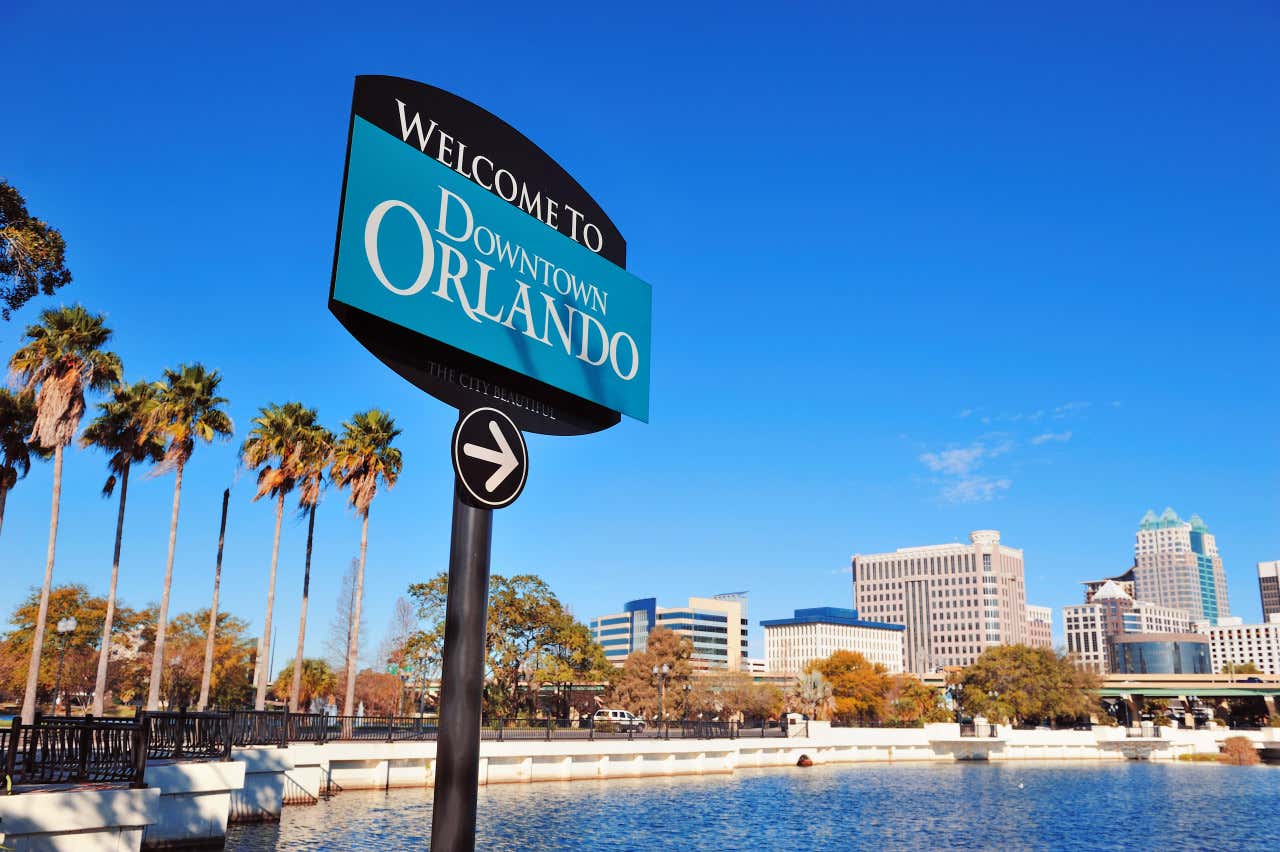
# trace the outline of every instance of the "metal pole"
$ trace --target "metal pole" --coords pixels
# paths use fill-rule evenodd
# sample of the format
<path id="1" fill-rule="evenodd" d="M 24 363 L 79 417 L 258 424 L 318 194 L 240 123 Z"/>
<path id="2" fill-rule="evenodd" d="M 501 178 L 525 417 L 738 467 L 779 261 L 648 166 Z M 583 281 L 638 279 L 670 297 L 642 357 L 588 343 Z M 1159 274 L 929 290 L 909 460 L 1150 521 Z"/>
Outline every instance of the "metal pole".
<path id="1" fill-rule="evenodd" d="M 475 847 L 481 712 L 485 655 L 485 636 L 493 510 L 477 508 L 462 501 L 455 482 L 440 696 L 439 730 L 434 784 L 431 851 L 436 852 L 471 852 Z"/>
<path id="2" fill-rule="evenodd" d="M 63 633 L 62 638 L 62 646 L 57 671 L 54 694 L 53 716 L 56 716 L 57 702 L 60 695 L 61 687 L 60 688 L 64 660 L 69 638 L 69 632 L 58 631 Z M 69 717 L 69 709 L 67 714 Z"/>

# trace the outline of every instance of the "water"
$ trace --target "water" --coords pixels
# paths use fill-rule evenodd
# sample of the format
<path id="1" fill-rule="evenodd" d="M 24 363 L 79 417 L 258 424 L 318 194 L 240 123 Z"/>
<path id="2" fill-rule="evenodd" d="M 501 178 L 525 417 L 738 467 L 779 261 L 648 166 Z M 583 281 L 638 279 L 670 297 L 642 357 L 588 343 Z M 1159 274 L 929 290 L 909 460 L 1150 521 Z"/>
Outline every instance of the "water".
<path id="1" fill-rule="evenodd" d="M 966 849 L 1134 849 L 1223 850 L 1276 849 L 1280 844 L 1280 768 L 1126 762 L 1113 764 L 941 764 L 912 766 L 875 764 L 739 771 L 733 775 L 496 785 L 480 789 L 478 849 L 506 852 L 529 850 L 721 850 Z M 281 823 L 232 827 L 226 848 L 238 852 L 265 850 L 427 849 L 430 833 L 431 789 L 402 789 L 385 792 L 345 792 L 315 806 L 286 807 Z"/>

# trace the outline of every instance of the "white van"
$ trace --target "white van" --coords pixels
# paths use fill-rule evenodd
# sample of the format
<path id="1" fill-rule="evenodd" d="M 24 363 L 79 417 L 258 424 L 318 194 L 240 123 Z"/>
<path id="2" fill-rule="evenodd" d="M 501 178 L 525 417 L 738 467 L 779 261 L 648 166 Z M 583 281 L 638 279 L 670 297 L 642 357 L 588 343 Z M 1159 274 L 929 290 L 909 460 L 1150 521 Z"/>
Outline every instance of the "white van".
<path id="1" fill-rule="evenodd" d="M 643 731 L 645 727 L 645 721 L 627 711 L 616 709 L 600 709 L 592 717 L 592 726 L 598 730 L 633 731 Z"/>

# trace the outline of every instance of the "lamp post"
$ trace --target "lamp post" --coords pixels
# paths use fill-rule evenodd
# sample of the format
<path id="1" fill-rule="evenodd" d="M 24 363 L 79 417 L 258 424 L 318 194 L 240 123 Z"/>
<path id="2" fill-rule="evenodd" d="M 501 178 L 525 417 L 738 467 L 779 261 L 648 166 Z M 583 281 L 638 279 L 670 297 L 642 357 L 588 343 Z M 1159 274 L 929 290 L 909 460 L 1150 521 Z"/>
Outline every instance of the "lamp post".
<path id="1" fill-rule="evenodd" d="M 70 636 L 76 629 L 78 625 L 77 620 L 73 617 L 68 617 L 57 621 L 56 631 L 62 638 L 62 645 L 56 677 L 54 695 L 54 711 L 56 716 L 57 701 L 61 699 L 61 680 L 66 651 L 69 643 Z M 70 715 L 69 701 L 66 705 L 66 716 Z"/>
<path id="2" fill-rule="evenodd" d="M 682 687 L 684 697 L 683 716 L 683 720 L 687 721 L 689 713 L 689 706 L 692 687 L 691 683 L 687 682 Z"/>
<path id="3" fill-rule="evenodd" d="M 659 697 L 659 727 L 663 724 L 665 712 L 665 680 L 670 670 L 669 665 L 664 663 L 660 666 L 654 665 L 652 669 L 653 675 L 658 679 Z"/>

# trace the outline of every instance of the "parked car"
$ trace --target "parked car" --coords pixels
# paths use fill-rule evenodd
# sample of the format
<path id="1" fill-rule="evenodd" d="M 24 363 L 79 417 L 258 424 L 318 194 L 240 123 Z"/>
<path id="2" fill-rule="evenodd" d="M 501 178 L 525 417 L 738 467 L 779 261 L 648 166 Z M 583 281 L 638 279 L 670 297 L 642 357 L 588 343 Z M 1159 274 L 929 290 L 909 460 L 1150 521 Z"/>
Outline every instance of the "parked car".
<path id="1" fill-rule="evenodd" d="M 600 709 L 592 717 L 592 727 L 602 731 L 643 731 L 645 727 L 645 721 L 627 711 L 616 709 Z"/>

